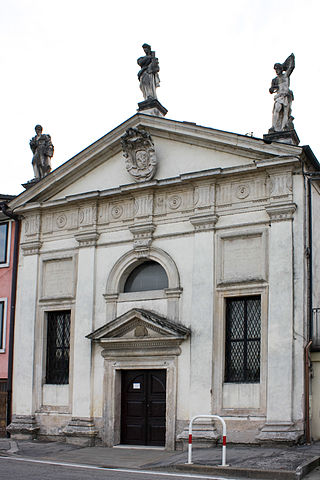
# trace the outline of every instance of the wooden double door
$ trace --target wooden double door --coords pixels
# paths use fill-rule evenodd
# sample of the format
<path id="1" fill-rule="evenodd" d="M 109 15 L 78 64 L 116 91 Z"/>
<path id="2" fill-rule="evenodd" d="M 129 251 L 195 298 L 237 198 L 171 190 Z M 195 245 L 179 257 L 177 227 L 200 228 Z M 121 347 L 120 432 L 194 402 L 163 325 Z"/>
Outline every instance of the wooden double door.
<path id="1" fill-rule="evenodd" d="M 128 371 L 122 371 L 121 386 L 121 444 L 165 446 L 166 421 L 166 370 L 130 370 Z"/>

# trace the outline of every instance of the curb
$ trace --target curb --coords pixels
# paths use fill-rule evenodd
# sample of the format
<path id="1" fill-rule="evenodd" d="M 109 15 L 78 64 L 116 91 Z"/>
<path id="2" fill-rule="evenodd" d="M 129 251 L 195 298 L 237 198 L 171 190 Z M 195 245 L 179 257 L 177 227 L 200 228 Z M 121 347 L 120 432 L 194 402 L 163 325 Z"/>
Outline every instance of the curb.
<path id="1" fill-rule="evenodd" d="M 187 473 L 193 472 L 198 473 L 203 473 L 217 475 L 227 477 L 232 477 L 236 476 L 245 478 L 279 480 L 300 480 L 306 475 L 318 466 L 320 465 L 320 457 L 313 457 L 312 459 L 298 466 L 296 470 L 263 470 L 254 468 L 250 468 L 231 466 L 227 467 L 195 464 L 191 465 L 183 464 L 178 464 L 170 466 L 172 470 L 181 471 Z"/>
<path id="2" fill-rule="evenodd" d="M 315 456 L 310 460 L 299 465 L 296 470 L 296 478 L 298 479 L 302 479 L 302 478 L 313 470 L 320 465 L 320 458 L 319 456 Z"/>

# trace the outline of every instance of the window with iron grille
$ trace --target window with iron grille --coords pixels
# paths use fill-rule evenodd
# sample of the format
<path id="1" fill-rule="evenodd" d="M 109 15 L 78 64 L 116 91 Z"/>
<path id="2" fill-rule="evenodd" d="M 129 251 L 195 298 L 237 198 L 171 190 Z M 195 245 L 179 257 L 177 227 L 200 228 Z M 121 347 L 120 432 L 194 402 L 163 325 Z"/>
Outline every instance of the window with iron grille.
<path id="1" fill-rule="evenodd" d="M 244 297 L 230 298 L 226 299 L 226 338 L 225 361 L 225 382 L 242 383 L 260 383 L 260 351 L 261 329 L 261 300 L 260 296 L 248 296 Z"/>
<path id="2" fill-rule="evenodd" d="M 55 311 L 47 313 L 47 350 L 46 373 L 46 384 L 56 384 L 60 385 L 69 383 L 69 364 L 70 342 L 70 311 Z"/>
<path id="3" fill-rule="evenodd" d="M 9 225 L 7 221 L 6 223 L 4 223 L 0 224 L 0 265 L 2 264 L 6 264 L 8 261 L 8 237 Z"/>

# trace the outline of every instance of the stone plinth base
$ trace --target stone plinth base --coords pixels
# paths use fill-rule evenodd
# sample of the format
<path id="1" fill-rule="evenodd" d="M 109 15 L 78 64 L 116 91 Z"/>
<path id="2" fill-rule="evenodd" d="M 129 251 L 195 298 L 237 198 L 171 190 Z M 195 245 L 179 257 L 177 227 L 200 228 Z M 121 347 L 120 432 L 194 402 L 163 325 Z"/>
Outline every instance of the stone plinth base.
<path id="1" fill-rule="evenodd" d="M 290 423 L 266 423 L 257 437 L 257 441 L 261 443 L 279 443 L 296 444 L 303 437 L 304 433 L 303 431 L 298 429 L 294 424 Z"/>
<path id="2" fill-rule="evenodd" d="M 162 104 L 156 99 L 149 99 L 142 102 L 138 103 L 138 112 L 155 116 L 159 116 L 164 117 L 167 113 L 168 112 L 166 108 L 162 106 Z"/>
<path id="3" fill-rule="evenodd" d="M 14 416 L 11 424 L 7 427 L 7 431 L 9 432 L 12 439 L 19 440 L 32 440 L 36 438 L 40 427 L 37 424 L 34 416 Z"/>
<path id="4" fill-rule="evenodd" d="M 194 424 L 192 428 L 192 443 L 194 448 L 201 447 L 210 447 L 217 444 L 220 436 L 213 424 L 205 424 Z M 177 447 L 186 450 L 188 447 L 189 435 L 189 431 L 188 427 L 185 427 L 182 433 L 177 436 Z"/>
<path id="5" fill-rule="evenodd" d="M 95 427 L 93 420 L 89 418 L 84 419 L 78 418 L 72 418 L 68 424 L 63 430 L 67 443 L 84 446 L 94 446 L 95 444 L 96 437 L 98 433 L 97 429 Z"/>
<path id="6" fill-rule="evenodd" d="M 263 140 L 267 142 L 277 142 L 289 144 L 294 145 L 299 145 L 300 140 L 294 128 L 291 130 L 283 131 L 279 132 L 273 131 L 263 135 Z"/>

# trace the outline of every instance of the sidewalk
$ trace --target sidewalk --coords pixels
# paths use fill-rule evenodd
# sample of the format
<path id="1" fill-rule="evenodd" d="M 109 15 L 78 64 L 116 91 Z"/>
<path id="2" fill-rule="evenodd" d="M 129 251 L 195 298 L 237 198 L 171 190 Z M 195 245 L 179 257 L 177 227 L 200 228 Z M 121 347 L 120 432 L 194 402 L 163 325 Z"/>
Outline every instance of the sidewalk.
<path id="1" fill-rule="evenodd" d="M 81 447 L 64 443 L 31 441 L 21 441 L 17 442 L 6 439 L 0 439 L 0 456 L 14 456 L 47 461 L 92 465 L 101 467 L 135 469 L 147 470 L 196 472 L 200 474 L 218 475 L 222 477 L 239 477 L 255 479 L 262 478 L 286 480 L 305 478 L 305 480 L 320 480 L 320 449 L 320 443 L 305 446 L 281 447 L 238 446 L 231 445 L 227 447 L 227 459 L 228 467 L 219 467 L 221 460 L 221 447 L 193 449 L 193 465 L 186 465 L 187 459 L 187 452 L 167 452 L 160 448 L 139 448 L 120 446 L 112 448 L 100 447 Z"/>

